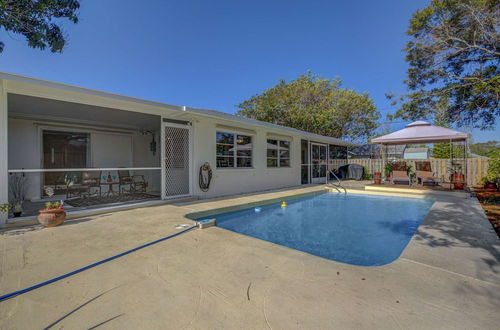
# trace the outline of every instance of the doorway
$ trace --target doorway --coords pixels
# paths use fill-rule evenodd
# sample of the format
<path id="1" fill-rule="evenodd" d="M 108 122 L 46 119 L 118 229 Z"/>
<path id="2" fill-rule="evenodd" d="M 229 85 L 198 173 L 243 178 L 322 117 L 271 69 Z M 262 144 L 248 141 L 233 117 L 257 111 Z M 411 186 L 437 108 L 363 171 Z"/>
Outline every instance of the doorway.
<path id="1" fill-rule="evenodd" d="M 311 167 L 311 183 L 322 183 L 326 182 L 327 170 L 327 144 L 311 143 L 310 151 Z"/>
<path id="2" fill-rule="evenodd" d="M 43 130 L 42 134 L 43 154 L 43 169 L 58 169 L 85 168 L 88 166 L 90 133 L 49 130 Z M 47 188 L 51 188 L 54 190 L 50 193 L 57 195 L 66 192 L 65 188 L 69 181 L 75 179 L 68 177 L 67 172 L 43 172 L 43 194 L 47 197 Z M 70 175 L 77 175 L 73 173 Z"/>
<path id="3" fill-rule="evenodd" d="M 191 126 L 169 123 L 163 123 L 164 137 L 164 177 L 163 198 L 176 198 L 191 195 Z"/>

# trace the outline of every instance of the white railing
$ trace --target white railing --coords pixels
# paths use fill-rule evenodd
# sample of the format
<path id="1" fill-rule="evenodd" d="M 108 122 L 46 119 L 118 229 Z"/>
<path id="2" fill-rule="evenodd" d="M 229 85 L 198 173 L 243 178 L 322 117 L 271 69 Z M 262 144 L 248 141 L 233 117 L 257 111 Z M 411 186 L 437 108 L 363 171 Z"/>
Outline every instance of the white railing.
<path id="1" fill-rule="evenodd" d="M 100 171 L 104 171 L 139 170 L 161 170 L 161 167 L 115 167 L 111 168 L 68 168 L 46 169 L 12 169 L 8 170 L 8 173 L 33 173 L 54 172 L 79 172 Z"/>

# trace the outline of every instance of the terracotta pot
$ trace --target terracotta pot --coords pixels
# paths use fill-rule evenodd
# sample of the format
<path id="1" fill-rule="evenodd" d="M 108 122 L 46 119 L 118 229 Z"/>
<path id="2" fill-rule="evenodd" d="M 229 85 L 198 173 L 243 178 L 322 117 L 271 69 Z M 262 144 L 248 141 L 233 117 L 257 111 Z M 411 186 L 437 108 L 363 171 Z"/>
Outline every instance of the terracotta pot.
<path id="1" fill-rule="evenodd" d="M 39 214 L 37 218 L 39 223 L 43 225 L 45 227 L 53 227 L 57 226 L 61 224 L 65 221 L 66 217 L 66 213 L 65 213 L 64 209 L 52 209 L 48 210 L 44 209 L 45 210 L 39 210 Z"/>
<path id="2" fill-rule="evenodd" d="M 374 172 L 374 183 L 377 184 L 381 184 L 382 173 L 380 172 Z"/>
<path id="3" fill-rule="evenodd" d="M 460 190 L 464 189 L 464 183 L 465 179 L 464 174 L 452 174 L 451 179 L 452 184 L 453 182 L 454 189 Z"/>

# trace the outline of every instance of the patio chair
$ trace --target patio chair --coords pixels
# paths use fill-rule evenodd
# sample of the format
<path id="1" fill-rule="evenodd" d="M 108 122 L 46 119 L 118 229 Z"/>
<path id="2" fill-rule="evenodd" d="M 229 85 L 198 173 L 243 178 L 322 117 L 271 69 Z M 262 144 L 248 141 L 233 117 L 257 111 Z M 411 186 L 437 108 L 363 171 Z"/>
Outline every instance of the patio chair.
<path id="1" fill-rule="evenodd" d="M 82 185 L 86 186 L 87 188 L 87 192 L 88 196 L 92 196 L 92 189 L 95 188 L 97 193 L 98 190 L 98 196 L 102 196 L 101 181 L 101 171 L 89 171 L 87 172 L 83 172 L 82 175 Z"/>
<path id="2" fill-rule="evenodd" d="M 84 197 L 90 197 L 92 194 L 92 189 L 96 188 L 99 193 L 100 197 L 102 192 L 100 182 L 101 171 L 87 171 L 82 173 L 80 177 L 80 175 L 72 175 L 70 180 L 65 180 L 67 181 L 66 192 L 66 198 L 70 198 L 77 197 L 79 198 Z"/>
<path id="3" fill-rule="evenodd" d="M 431 164 L 429 161 L 417 161 L 416 163 L 415 161 L 417 183 L 418 181 L 423 187 L 425 183 L 435 185 L 439 184 L 440 179 L 437 177 L 435 175 L 432 171 Z"/>
<path id="4" fill-rule="evenodd" d="M 407 169 L 406 162 L 398 162 L 394 164 L 393 165 L 393 169 L 391 175 L 391 183 L 393 184 L 400 183 L 404 183 L 410 185 L 411 185 L 411 180 L 407 173 Z"/>
<path id="5" fill-rule="evenodd" d="M 125 186 L 129 186 L 128 192 L 132 193 L 137 192 L 146 192 L 146 187 L 147 189 L 148 184 L 143 175 L 130 175 L 130 172 L 127 170 L 118 170 L 119 182 L 119 193 L 126 192 Z"/>

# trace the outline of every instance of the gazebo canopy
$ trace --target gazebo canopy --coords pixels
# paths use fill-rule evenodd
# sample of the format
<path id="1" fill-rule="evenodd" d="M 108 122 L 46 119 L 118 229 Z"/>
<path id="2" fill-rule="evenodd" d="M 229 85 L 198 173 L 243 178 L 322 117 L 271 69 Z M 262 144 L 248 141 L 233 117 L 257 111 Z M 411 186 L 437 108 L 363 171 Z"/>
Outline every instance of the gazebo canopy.
<path id="1" fill-rule="evenodd" d="M 444 127 L 434 126 L 430 125 L 428 122 L 422 121 L 417 121 L 408 125 L 403 129 L 397 131 L 371 140 L 372 143 L 387 145 L 408 144 L 430 143 L 434 143 L 456 141 L 463 141 L 467 140 L 468 136 L 467 134 Z"/>

